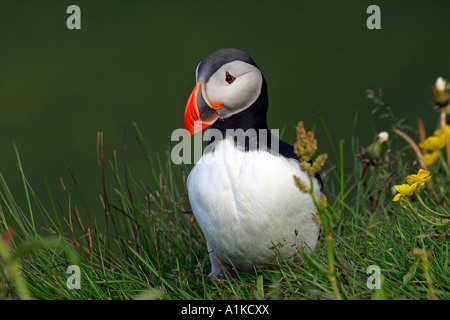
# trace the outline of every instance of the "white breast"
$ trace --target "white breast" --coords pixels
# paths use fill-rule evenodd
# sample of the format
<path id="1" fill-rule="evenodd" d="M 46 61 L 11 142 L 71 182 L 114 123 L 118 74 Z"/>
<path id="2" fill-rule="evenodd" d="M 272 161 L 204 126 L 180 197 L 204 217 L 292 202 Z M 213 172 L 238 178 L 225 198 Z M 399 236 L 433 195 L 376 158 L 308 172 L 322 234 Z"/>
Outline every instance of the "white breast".
<path id="1" fill-rule="evenodd" d="M 298 247 L 305 247 L 313 250 L 318 240 L 319 228 L 312 219 L 317 210 L 309 194 L 302 193 L 294 183 L 294 175 L 302 179 L 306 185 L 310 185 L 306 173 L 302 172 L 297 161 L 274 155 L 264 151 L 255 151 L 245 152 L 237 150 L 227 139 L 218 143 L 214 152 L 206 153 L 195 166 L 189 175 L 187 182 L 189 198 L 194 214 L 208 243 L 208 247 L 217 257 L 226 257 L 224 261 L 230 260 L 238 270 L 248 270 L 255 266 L 274 259 L 277 250 L 284 255 L 291 256 L 296 253 Z M 320 187 L 314 178 L 314 189 L 318 198 L 320 194 Z"/>

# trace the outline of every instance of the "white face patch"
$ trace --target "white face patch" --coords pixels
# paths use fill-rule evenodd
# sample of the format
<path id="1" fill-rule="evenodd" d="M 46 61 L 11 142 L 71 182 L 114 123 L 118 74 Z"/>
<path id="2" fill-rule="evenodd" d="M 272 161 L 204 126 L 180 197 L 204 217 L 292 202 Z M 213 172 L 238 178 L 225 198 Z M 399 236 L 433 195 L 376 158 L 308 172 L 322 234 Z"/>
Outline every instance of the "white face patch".
<path id="1" fill-rule="evenodd" d="M 211 101 L 220 101 L 225 105 L 218 110 L 217 110 L 221 118 L 226 118 L 247 108 L 255 102 L 261 92 L 262 82 L 262 75 L 259 69 L 252 65 L 242 61 L 234 61 L 224 65 L 215 72 L 206 83 L 206 93 Z M 230 83 L 226 82 L 226 78 L 227 73 L 236 78 Z"/>

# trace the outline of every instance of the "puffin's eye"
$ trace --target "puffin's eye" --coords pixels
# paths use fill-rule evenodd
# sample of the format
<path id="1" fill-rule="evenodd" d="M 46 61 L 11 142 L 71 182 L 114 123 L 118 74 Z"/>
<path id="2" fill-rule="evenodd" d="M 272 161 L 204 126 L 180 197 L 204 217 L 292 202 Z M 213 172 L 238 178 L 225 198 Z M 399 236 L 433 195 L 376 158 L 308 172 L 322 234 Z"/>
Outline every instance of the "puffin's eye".
<path id="1" fill-rule="evenodd" d="M 226 74 L 226 75 L 225 79 L 228 84 L 231 84 L 236 78 L 227 71 Z"/>

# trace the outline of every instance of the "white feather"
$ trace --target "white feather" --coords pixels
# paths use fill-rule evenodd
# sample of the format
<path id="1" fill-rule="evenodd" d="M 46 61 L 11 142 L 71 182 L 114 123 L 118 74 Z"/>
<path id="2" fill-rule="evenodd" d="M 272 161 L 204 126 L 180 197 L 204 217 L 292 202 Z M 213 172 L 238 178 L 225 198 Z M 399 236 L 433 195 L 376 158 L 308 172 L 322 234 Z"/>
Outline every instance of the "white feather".
<path id="1" fill-rule="evenodd" d="M 262 75 L 259 69 L 252 65 L 241 61 L 233 61 L 222 66 L 210 77 L 206 84 L 206 91 L 208 96 L 212 101 L 216 100 L 221 102 L 225 105 L 217 111 L 222 118 L 226 118 L 247 108 L 255 102 L 261 92 L 262 82 Z M 236 78 L 230 85 L 225 80 L 226 72 L 228 72 Z"/>
<path id="2" fill-rule="evenodd" d="M 215 257 L 226 263 L 229 259 L 237 269 L 245 271 L 253 267 L 275 259 L 277 250 L 282 254 L 288 257 L 296 255 L 298 247 L 314 249 L 318 241 L 319 228 L 312 219 L 317 211 L 310 195 L 301 192 L 294 183 L 294 175 L 300 178 L 309 186 L 307 174 L 300 169 L 297 161 L 263 151 L 240 151 L 226 139 L 217 144 L 214 151 L 204 155 L 194 167 L 187 180 L 189 199 L 196 219 L 206 238 L 211 255 L 214 273 L 218 274 L 220 270 Z M 315 178 L 314 187 L 316 197 L 320 197 L 320 188 Z"/>

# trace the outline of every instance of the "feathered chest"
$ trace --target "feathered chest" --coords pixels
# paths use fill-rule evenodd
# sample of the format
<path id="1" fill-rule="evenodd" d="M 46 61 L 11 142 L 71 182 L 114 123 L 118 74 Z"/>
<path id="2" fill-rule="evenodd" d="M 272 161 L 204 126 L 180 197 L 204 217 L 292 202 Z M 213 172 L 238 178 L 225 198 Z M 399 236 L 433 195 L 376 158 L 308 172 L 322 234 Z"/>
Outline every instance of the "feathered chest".
<path id="1" fill-rule="evenodd" d="M 213 152 L 205 154 L 195 166 L 188 177 L 187 184 L 189 197 L 194 214 L 205 236 L 209 246 L 223 254 L 230 256 L 236 255 L 238 259 L 254 252 L 256 256 L 261 255 L 261 250 L 268 249 L 279 242 L 288 242 L 289 246 L 313 239 L 317 242 L 318 227 L 312 222 L 312 216 L 317 212 L 310 195 L 301 192 L 294 183 L 294 175 L 302 179 L 305 183 L 310 184 L 306 173 L 300 170 L 299 165 L 295 160 L 273 155 L 265 151 L 241 151 L 228 141 L 224 140 L 218 143 Z M 320 194 L 319 186 L 316 181 L 314 188 L 317 192 L 317 198 Z"/>

